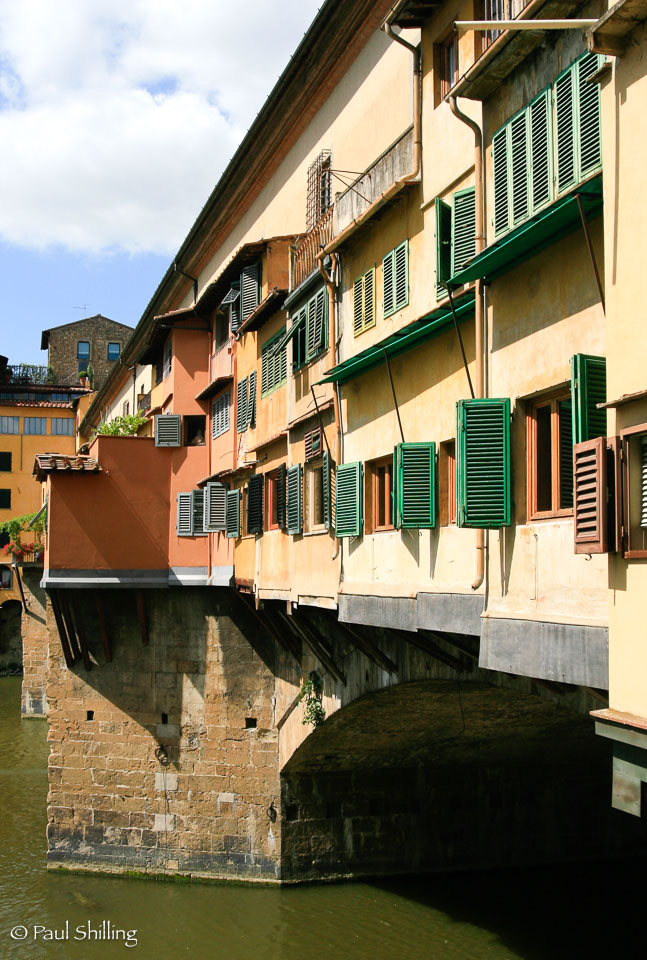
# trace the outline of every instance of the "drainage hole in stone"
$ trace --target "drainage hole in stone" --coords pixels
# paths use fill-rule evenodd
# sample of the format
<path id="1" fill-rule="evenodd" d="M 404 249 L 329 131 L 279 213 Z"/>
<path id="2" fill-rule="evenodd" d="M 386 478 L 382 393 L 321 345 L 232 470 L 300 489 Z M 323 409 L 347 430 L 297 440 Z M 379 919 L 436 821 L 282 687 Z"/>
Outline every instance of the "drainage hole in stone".
<path id="1" fill-rule="evenodd" d="M 286 819 L 289 821 L 296 821 L 298 818 L 298 805 L 288 805 L 286 809 Z"/>
<path id="2" fill-rule="evenodd" d="M 245 720 L 245 729 L 257 729 L 257 719 L 252 717 L 246 717 Z"/>
<path id="3" fill-rule="evenodd" d="M 162 713 L 161 716 L 161 723 L 164 724 L 168 724 L 168 714 L 166 713 Z"/>
<path id="4" fill-rule="evenodd" d="M 88 710 L 86 714 L 86 718 L 89 722 L 90 721 L 94 720 L 94 711 L 92 710 Z"/>
<path id="5" fill-rule="evenodd" d="M 326 804 L 326 815 L 327 819 L 329 819 L 341 817 L 342 813 L 342 808 L 341 801 L 328 801 Z"/>

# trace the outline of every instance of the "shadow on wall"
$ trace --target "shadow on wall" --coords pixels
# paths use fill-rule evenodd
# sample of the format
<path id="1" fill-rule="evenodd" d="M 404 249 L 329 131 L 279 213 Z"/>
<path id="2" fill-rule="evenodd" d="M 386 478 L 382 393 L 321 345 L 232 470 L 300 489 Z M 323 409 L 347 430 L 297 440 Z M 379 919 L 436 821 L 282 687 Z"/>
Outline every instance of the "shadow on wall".
<path id="1" fill-rule="evenodd" d="M 22 640 L 21 619 L 22 607 L 20 601 L 12 599 L 0 604 L 0 675 L 22 673 Z"/>

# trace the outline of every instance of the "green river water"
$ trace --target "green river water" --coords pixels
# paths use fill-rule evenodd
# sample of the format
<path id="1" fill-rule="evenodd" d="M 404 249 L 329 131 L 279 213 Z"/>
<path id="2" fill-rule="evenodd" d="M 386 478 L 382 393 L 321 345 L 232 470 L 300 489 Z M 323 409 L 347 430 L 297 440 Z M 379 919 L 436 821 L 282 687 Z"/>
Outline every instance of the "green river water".
<path id="1" fill-rule="evenodd" d="M 19 719 L 20 678 L 0 678 L 0 958 L 84 960 L 135 956 L 140 960 L 160 960 L 188 956 L 200 960 L 429 960 L 436 958 L 531 958 L 640 956 L 644 950 L 643 900 L 638 880 L 645 863 L 598 863 L 555 868 L 289 888 L 187 883 L 50 873 L 45 870 L 47 722 Z M 129 948 L 123 939 L 106 939 L 108 920 L 112 931 L 133 931 Z M 11 930 L 20 924 L 27 931 L 25 940 L 12 939 Z M 103 939 L 88 939 L 88 932 L 105 934 Z"/>

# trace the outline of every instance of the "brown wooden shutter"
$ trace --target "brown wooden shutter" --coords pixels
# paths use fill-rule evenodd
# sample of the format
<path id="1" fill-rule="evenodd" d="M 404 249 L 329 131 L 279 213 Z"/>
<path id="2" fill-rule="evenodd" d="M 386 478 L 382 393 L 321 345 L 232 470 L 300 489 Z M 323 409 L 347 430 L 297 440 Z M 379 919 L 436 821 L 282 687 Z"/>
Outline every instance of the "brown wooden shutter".
<path id="1" fill-rule="evenodd" d="M 576 554 L 604 553 L 608 551 L 607 478 L 607 438 L 599 437 L 595 439 L 576 444 L 573 448 L 574 462 L 574 550 Z"/>

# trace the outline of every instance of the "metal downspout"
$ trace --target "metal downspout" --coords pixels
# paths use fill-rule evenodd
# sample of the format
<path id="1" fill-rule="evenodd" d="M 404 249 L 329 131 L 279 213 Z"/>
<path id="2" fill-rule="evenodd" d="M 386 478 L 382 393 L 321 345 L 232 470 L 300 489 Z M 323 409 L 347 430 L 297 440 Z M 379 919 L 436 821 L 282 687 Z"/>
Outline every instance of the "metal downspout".
<path id="1" fill-rule="evenodd" d="M 483 185 L 483 138 L 481 129 L 477 123 L 461 111 L 454 96 L 450 96 L 448 100 L 452 113 L 472 130 L 475 138 L 475 251 L 477 255 L 484 247 Z M 485 396 L 484 383 L 484 321 L 483 298 L 484 289 L 482 279 L 477 281 L 475 304 L 475 396 L 481 398 Z M 479 589 L 483 583 L 485 574 L 485 530 L 476 529 L 476 576 L 472 586 L 473 591 Z"/>

